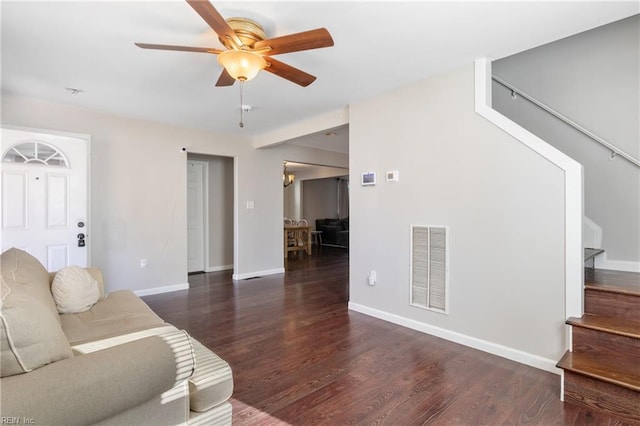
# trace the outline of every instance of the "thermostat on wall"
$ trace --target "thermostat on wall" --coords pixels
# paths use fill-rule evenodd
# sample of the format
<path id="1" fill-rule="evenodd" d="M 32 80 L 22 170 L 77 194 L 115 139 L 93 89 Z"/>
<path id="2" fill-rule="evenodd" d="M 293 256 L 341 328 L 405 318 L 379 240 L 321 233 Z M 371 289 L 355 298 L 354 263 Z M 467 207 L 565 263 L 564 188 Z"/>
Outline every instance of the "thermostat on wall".
<path id="1" fill-rule="evenodd" d="M 399 179 L 399 172 L 396 170 L 392 171 L 387 171 L 386 174 L 386 181 L 389 182 L 397 182 Z"/>
<path id="2" fill-rule="evenodd" d="M 372 186 L 376 185 L 376 176 L 375 172 L 366 172 L 362 174 L 361 186 Z"/>

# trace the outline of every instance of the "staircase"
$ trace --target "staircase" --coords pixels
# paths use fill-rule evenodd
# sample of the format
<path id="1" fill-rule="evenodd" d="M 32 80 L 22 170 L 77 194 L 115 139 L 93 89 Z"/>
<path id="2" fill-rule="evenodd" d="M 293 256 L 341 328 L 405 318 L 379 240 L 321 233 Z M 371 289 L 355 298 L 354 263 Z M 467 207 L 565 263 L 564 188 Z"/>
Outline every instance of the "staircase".
<path id="1" fill-rule="evenodd" d="M 567 351 L 556 366 L 564 370 L 564 400 L 596 412 L 603 412 L 630 422 L 640 424 L 640 274 L 587 268 L 585 274 L 585 314 L 580 318 L 570 318 L 565 322 L 571 326 L 572 340 L 572 351 Z"/>

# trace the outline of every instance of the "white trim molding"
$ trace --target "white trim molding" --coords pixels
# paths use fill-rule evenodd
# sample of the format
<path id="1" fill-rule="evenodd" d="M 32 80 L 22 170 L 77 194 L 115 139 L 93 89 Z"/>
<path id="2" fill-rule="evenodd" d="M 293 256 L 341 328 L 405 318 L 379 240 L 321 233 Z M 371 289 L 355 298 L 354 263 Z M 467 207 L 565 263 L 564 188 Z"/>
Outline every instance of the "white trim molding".
<path id="1" fill-rule="evenodd" d="M 453 342 L 521 363 L 536 368 L 556 374 L 560 374 L 561 370 L 555 367 L 557 360 L 553 360 L 487 341 L 410 319 L 355 303 L 349 302 L 348 306 L 350 310 L 374 317 L 379 319 Z"/>
<path id="2" fill-rule="evenodd" d="M 205 272 L 216 272 L 220 271 L 229 270 L 233 269 L 233 264 L 229 264 L 231 265 L 224 265 L 216 266 L 210 267 L 212 266 L 207 267 Z"/>
<path id="3" fill-rule="evenodd" d="M 164 293 L 182 290 L 189 290 L 189 283 L 184 283 L 182 284 L 178 284 L 165 286 L 146 289 L 139 290 L 133 291 L 138 297 Z"/>
<path id="4" fill-rule="evenodd" d="M 595 258 L 595 268 L 599 269 L 630 272 L 640 273 L 640 262 L 628 261 L 616 260 L 612 259 L 608 259 L 606 251 Z"/>
<path id="5" fill-rule="evenodd" d="M 590 219 L 584 215 L 583 222 L 583 243 L 585 247 L 592 248 L 602 248 L 602 243 L 603 233 L 602 228 Z"/>
<path id="6" fill-rule="evenodd" d="M 475 61 L 475 111 L 495 125 L 509 134 L 564 171 L 565 179 L 564 184 L 565 190 L 565 314 L 567 318 L 573 316 L 581 317 L 584 312 L 583 292 L 584 272 L 583 229 L 584 204 L 583 195 L 583 169 L 582 165 L 498 112 L 492 108 L 491 90 L 492 84 L 491 59 L 482 58 Z"/>
<path id="7" fill-rule="evenodd" d="M 237 281 L 246 279 L 259 277 L 268 275 L 283 274 L 285 271 L 284 267 L 279 268 L 268 270 L 251 272 L 247 273 L 239 274 L 232 274 L 232 280 Z"/>

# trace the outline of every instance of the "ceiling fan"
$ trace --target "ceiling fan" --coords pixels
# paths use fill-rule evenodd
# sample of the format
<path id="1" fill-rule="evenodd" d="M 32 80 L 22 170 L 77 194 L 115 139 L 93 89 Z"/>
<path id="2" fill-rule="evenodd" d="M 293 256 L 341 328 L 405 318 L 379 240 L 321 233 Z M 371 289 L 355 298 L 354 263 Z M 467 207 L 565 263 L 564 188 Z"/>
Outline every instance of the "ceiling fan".
<path id="1" fill-rule="evenodd" d="M 321 28 L 274 38 L 267 39 L 263 29 L 259 23 L 246 18 L 230 18 L 225 20 L 210 2 L 206 0 L 185 0 L 196 11 L 213 30 L 227 50 L 212 48 L 168 45 L 139 43 L 135 43 L 138 47 L 149 49 L 198 52 L 218 55 L 218 62 L 225 68 L 217 81 L 216 86 L 232 86 L 236 80 L 243 82 L 251 79 L 257 75 L 260 70 L 264 70 L 304 87 L 315 81 L 316 77 L 301 70 L 272 58 L 275 55 L 333 46 L 334 42 L 330 34 L 325 28 Z"/>

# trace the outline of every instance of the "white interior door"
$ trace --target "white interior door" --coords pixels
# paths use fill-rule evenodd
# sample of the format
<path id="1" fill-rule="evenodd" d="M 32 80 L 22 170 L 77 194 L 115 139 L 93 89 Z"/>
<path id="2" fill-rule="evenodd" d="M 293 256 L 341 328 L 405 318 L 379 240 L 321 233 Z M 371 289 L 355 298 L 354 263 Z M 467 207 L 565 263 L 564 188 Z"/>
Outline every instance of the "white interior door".
<path id="1" fill-rule="evenodd" d="M 88 233 L 87 212 L 88 208 L 87 185 L 87 141 L 81 138 L 62 136 L 3 128 L 1 144 L 2 156 L 2 250 L 16 247 L 27 251 L 39 259 L 50 272 L 69 265 L 88 266 Z M 83 234 L 85 238 L 79 238 L 79 234 Z"/>
<path id="2" fill-rule="evenodd" d="M 188 272 L 205 271 L 205 198 L 205 180 L 207 173 L 207 163 L 203 162 L 189 160 L 187 164 L 187 206 L 188 248 Z"/>

